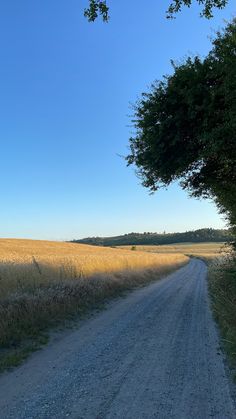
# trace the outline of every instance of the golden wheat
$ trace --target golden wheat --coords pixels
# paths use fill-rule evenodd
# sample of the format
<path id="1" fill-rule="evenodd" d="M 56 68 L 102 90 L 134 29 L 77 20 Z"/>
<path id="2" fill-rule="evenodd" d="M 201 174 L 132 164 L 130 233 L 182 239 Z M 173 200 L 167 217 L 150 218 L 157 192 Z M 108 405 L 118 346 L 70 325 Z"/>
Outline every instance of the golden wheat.
<path id="1" fill-rule="evenodd" d="M 163 254 L 159 255 L 143 252 L 132 252 L 129 250 L 116 249 L 69 243 L 30 240 L 12 239 L 0 239 L 0 297 L 16 289 L 24 287 L 28 287 L 36 282 L 38 285 L 45 282 L 88 277 L 96 273 L 108 273 L 126 270 L 133 270 L 149 268 L 153 267 L 163 269 L 183 263 L 186 259 L 183 255 L 177 254 Z"/>
<path id="2" fill-rule="evenodd" d="M 139 245 L 135 246 L 138 251 L 144 251 L 150 253 L 163 254 L 175 254 L 175 253 L 194 256 L 201 257 L 209 259 L 213 259 L 223 254 L 228 253 L 229 247 L 223 243 L 219 242 L 213 243 L 206 242 L 204 243 L 181 243 L 166 245 Z M 131 249 L 131 246 L 122 246 L 118 247 L 124 250 Z"/>
<path id="3" fill-rule="evenodd" d="M 187 263 L 188 258 L 181 254 L 154 254 L 145 252 L 89 246 L 70 243 L 9 239 L 0 239 L 0 347 L 18 347 L 22 340 L 31 338 L 46 328 L 65 318 L 69 315 L 74 315 L 120 293 L 124 290 L 147 283 Z M 1 365 L 1 351 L 0 353 L 0 367 Z"/>

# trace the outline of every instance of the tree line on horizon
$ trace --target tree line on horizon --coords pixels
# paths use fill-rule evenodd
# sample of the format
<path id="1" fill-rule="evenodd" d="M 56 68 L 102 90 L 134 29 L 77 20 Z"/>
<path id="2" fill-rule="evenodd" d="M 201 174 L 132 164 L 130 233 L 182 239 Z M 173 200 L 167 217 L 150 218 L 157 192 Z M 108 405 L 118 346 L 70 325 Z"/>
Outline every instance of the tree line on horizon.
<path id="1" fill-rule="evenodd" d="M 71 241 L 74 243 L 86 244 L 98 246 L 111 246 L 134 245 L 160 245 L 178 243 L 191 242 L 195 243 L 210 242 L 229 242 L 234 239 L 231 231 L 226 229 L 218 229 L 207 228 L 203 229 L 199 229 L 194 231 L 190 231 L 179 233 L 151 233 L 153 232 L 136 233 L 134 232 L 118 236 L 110 237 L 90 237 Z"/>

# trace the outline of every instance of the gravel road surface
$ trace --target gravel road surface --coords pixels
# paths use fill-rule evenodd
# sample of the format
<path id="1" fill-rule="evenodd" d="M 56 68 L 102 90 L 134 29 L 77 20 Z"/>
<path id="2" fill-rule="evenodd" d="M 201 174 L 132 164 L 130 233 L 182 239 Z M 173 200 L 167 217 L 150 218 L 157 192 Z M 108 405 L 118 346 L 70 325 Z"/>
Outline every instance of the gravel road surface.
<path id="1" fill-rule="evenodd" d="M 189 264 L 162 280 L 140 289 L 134 291 L 124 298 L 109 303 L 108 309 L 82 322 L 79 329 L 67 331 L 56 337 L 47 347 L 36 353 L 23 365 L 17 369 L 0 377 L 0 419 L 31 419 L 94 418 L 98 419 L 107 418 L 137 419 L 141 418 L 178 419 L 232 419 L 236 417 L 225 371 L 223 358 L 219 348 L 219 340 L 209 307 L 206 279 L 206 266 L 201 260 L 192 259 Z"/>

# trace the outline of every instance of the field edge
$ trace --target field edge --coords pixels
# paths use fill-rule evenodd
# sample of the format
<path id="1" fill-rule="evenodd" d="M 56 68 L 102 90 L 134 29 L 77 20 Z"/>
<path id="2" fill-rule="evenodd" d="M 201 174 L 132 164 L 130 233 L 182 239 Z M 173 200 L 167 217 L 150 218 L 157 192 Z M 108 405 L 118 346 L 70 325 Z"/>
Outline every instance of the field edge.
<path id="1" fill-rule="evenodd" d="M 124 270 L 120 272 L 100 274 L 94 275 L 88 280 L 90 285 L 86 297 L 78 302 L 78 294 L 75 293 L 68 303 L 63 305 L 63 311 L 53 318 L 49 317 L 40 319 L 33 327 L 29 324 L 29 329 L 24 330 L 27 325 L 23 325 L 23 333 L 22 338 L 10 345 L 0 349 L 0 372 L 11 369 L 18 366 L 30 356 L 33 352 L 41 349 L 43 345 L 47 344 L 50 339 L 50 333 L 59 329 L 74 327 L 76 321 L 76 327 L 79 327 L 79 320 L 89 315 L 96 310 L 105 309 L 106 303 L 115 298 L 123 296 L 133 290 L 159 280 L 188 264 L 190 258 L 186 258 L 186 260 L 179 262 L 172 266 L 167 266 L 162 269 L 153 267 L 144 269 L 134 270 Z M 68 290 L 68 280 L 65 285 Z M 77 292 L 81 291 L 79 286 Z M 84 281 L 78 281 L 79 284 Z M 74 288 L 74 280 L 73 282 L 73 290 Z"/>

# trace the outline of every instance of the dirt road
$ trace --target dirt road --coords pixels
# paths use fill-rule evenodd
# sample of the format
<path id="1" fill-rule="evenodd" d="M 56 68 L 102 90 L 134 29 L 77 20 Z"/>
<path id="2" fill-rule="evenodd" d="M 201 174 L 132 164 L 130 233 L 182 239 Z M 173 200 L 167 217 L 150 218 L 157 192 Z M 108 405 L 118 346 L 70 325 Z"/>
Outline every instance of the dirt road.
<path id="1" fill-rule="evenodd" d="M 210 418 L 231 419 L 236 418 L 225 372 L 216 330 L 209 308 L 206 280 L 206 267 L 204 263 L 195 259 L 186 266 L 167 278 L 133 292 L 126 297 L 110 303 L 107 310 L 83 322 L 78 330 L 68 331 L 39 352 L 34 354 L 29 361 L 19 368 L 0 377 L 0 419 L 27 419 L 102 418 L 137 419 L 141 418 L 176 419 L 206 419 Z"/>

